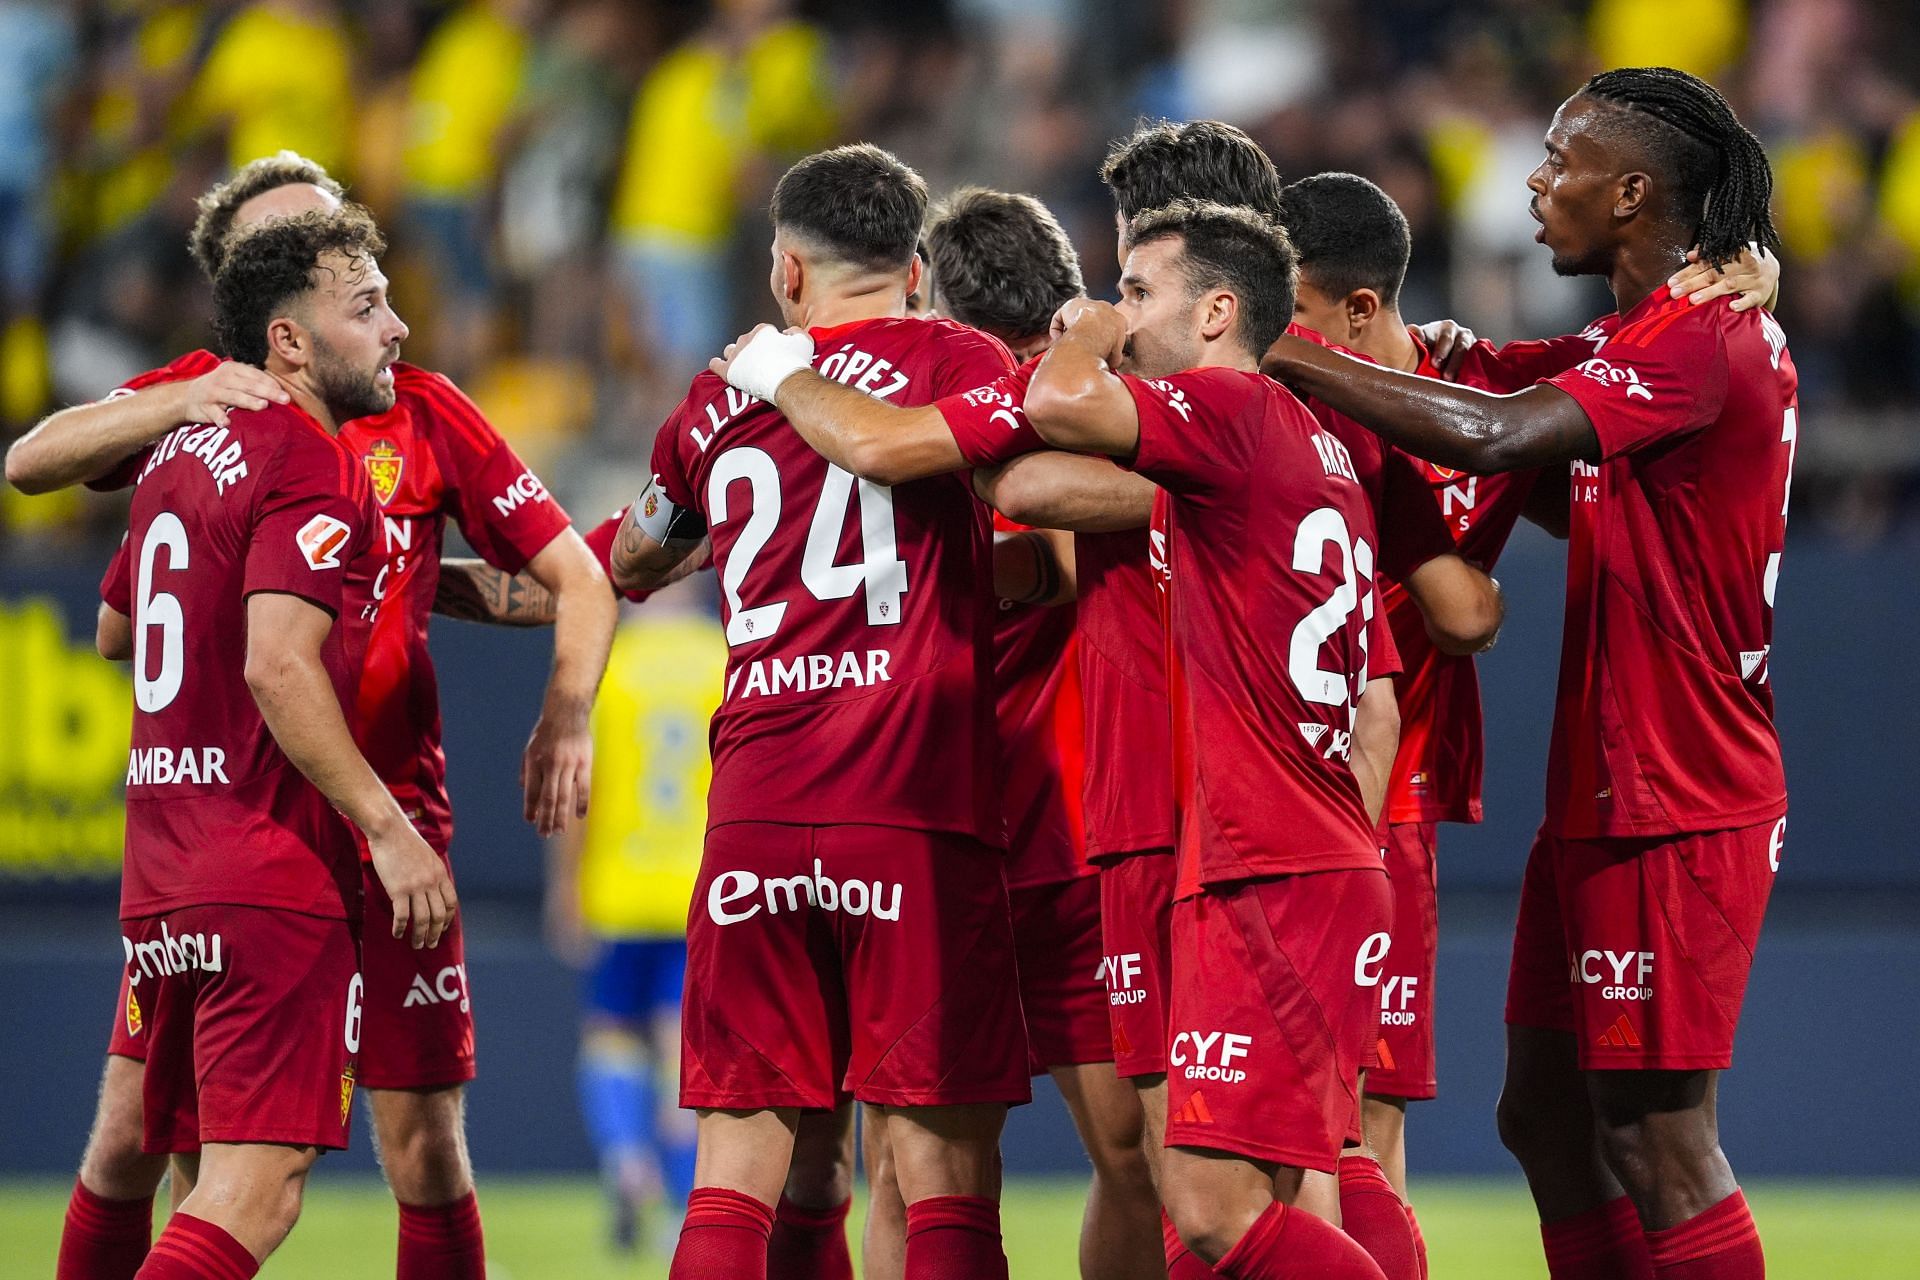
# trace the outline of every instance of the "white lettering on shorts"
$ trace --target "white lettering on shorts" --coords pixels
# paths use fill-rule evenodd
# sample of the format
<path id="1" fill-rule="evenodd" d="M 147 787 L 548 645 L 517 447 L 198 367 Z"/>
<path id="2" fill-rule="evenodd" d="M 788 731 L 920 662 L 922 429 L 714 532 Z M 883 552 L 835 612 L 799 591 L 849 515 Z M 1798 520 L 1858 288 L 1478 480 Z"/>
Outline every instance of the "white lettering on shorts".
<path id="1" fill-rule="evenodd" d="M 710 883 L 706 897 L 708 916 L 721 927 L 744 922 L 765 911 L 769 915 L 798 912 L 803 906 L 860 917 L 870 915 L 879 920 L 899 921 L 904 885 L 854 879 L 841 882 L 826 876 L 821 860 L 814 859 L 812 875 L 804 873 L 789 877 L 763 877 L 751 871 L 733 870 L 721 873 Z"/>

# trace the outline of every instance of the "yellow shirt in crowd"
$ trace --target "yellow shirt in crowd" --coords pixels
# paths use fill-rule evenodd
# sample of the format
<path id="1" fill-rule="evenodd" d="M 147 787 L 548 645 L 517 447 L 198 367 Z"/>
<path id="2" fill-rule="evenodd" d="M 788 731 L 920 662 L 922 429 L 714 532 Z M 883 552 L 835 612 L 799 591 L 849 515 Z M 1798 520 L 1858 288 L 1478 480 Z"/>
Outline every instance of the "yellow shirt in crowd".
<path id="1" fill-rule="evenodd" d="M 495 141 L 518 96 L 528 53 L 526 33 L 483 3 L 464 5 L 436 28 L 411 76 L 406 174 L 411 191 L 437 197 L 463 197 L 475 194 L 494 171 Z"/>
<path id="2" fill-rule="evenodd" d="M 203 121 L 224 123 L 228 127 L 230 163 L 234 168 L 289 147 L 341 177 L 347 173 L 353 102 L 349 44 L 343 27 L 331 17 L 305 18 L 280 7 L 257 4 L 242 10 L 219 34 L 191 90 L 196 113 Z"/>
<path id="3" fill-rule="evenodd" d="M 711 769 L 708 741 L 709 724 L 722 693 L 727 649 L 720 623 L 705 614 L 642 614 L 619 628 L 593 714 L 595 763 L 579 876 L 582 918 L 590 932 L 604 938 L 682 935 L 702 853 Z"/>

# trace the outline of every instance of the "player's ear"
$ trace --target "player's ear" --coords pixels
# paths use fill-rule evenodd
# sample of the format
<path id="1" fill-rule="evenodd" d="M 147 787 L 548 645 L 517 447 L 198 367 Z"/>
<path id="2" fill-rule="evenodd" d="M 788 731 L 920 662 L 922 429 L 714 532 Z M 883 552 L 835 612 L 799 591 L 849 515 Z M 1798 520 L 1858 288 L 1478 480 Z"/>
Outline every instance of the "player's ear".
<path id="1" fill-rule="evenodd" d="M 920 291 L 924 280 L 924 263 L 917 252 L 911 257 L 905 292 L 910 296 Z"/>
<path id="2" fill-rule="evenodd" d="M 269 322 L 267 333 L 267 350 L 270 356 L 278 356 L 283 362 L 296 368 L 303 367 L 311 360 L 312 344 L 310 336 L 296 320 L 289 316 L 277 316 Z"/>
<path id="3" fill-rule="evenodd" d="M 1353 291 L 1346 298 L 1347 319 L 1351 327 L 1357 331 L 1365 328 L 1379 313 L 1381 306 L 1381 299 L 1377 292 L 1369 288 L 1361 288 Z"/>
<path id="4" fill-rule="evenodd" d="M 1625 220 L 1634 217 L 1646 207 L 1651 191 L 1651 178 L 1643 172 L 1634 172 L 1623 175 L 1620 181 L 1613 212 L 1614 217 Z"/>
<path id="5" fill-rule="evenodd" d="M 797 303 L 800 299 L 804 284 L 805 266 L 792 252 L 783 250 L 780 256 L 780 271 L 782 295 L 786 301 Z"/>
<path id="6" fill-rule="evenodd" d="M 1201 336 L 1208 341 L 1218 340 L 1231 328 L 1238 315 L 1239 301 L 1234 294 L 1226 290 L 1215 290 L 1203 296 L 1200 305 L 1204 308 L 1201 320 Z"/>

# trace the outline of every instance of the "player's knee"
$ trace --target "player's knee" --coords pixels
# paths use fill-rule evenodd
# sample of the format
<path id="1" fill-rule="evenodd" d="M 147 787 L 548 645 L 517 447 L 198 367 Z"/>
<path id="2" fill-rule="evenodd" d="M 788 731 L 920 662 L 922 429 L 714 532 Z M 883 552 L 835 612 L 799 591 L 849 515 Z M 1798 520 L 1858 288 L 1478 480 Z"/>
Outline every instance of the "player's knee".
<path id="1" fill-rule="evenodd" d="M 473 1183 L 458 1108 L 434 1108 L 401 1121 L 375 1125 L 381 1131 L 378 1146 L 381 1163 L 396 1199 L 405 1204 L 428 1205 L 449 1203 L 467 1194 Z"/>
<path id="2" fill-rule="evenodd" d="M 833 1152 L 794 1162 L 790 1169 L 783 1193 L 792 1203 L 809 1209 L 828 1209 L 844 1203 L 852 1196 L 854 1176 L 851 1152 Z"/>
<path id="3" fill-rule="evenodd" d="M 1591 1134 L 1587 1124 L 1574 1125 L 1557 1109 L 1545 1104 L 1537 1097 L 1508 1088 L 1502 1092 L 1496 1107 L 1496 1128 L 1502 1145 L 1524 1166 L 1581 1148 L 1590 1149 Z"/>
<path id="4" fill-rule="evenodd" d="M 1232 1202 L 1231 1198 L 1214 1195 L 1208 1190 L 1177 1179 L 1168 1179 L 1163 1193 L 1165 1210 L 1181 1241 L 1187 1249 L 1208 1263 L 1215 1263 L 1229 1252 L 1250 1225 L 1251 1219 L 1243 1207 Z"/>

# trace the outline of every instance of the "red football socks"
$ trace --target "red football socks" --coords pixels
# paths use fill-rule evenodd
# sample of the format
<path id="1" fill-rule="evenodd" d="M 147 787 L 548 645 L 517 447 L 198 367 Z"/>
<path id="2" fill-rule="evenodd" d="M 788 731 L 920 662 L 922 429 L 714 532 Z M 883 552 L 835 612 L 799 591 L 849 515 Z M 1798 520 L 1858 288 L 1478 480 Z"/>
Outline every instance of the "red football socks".
<path id="1" fill-rule="evenodd" d="M 773 1209 L 748 1194 L 717 1188 L 697 1188 L 690 1193 L 682 1230 L 669 1272 L 669 1280 L 761 1280 L 768 1275 L 768 1244 L 774 1221 Z"/>
<path id="2" fill-rule="evenodd" d="M 1339 1162 L 1340 1209 L 1343 1229 L 1370 1255 L 1388 1280 L 1420 1280 L 1418 1253 L 1407 1210 L 1376 1161 L 1366 1156 L 1343 1155 Z"/>
<path id="3" fill-rule="evenodd" d="M 1187 1249 L 1164 1210 L 1161 1215 L 1163 1242 L 1169 1280 L 1207 1280 L 1216 1274 L 1213 1269 L 1200 1258 Z"/>
<path id="4" fill-rule="evenodd" d="M 1659 1280 L 1763 1280 L 1765 1269 L 1761 1242 L 1742 1191 L 1735 1191 L 1730 1197 L 1676 1227 L 1644 1233 L 1652 1262 L 1652 1275 Z"/>
<path id="5" fill-rule="evenodd" d="M 131 1280 L 149 1251 L 152 1232 L 153 1197 L 135 1200 L 114 1200 L 94 1195 L 77 1178 L 66 1213 L 56 1267 L 56 1280 Z"/>
<path id="6" fill-rule="evenodd" d="M 1631 1201 L 1623 1196 L 1576 1216 L 1542 1225 L 1541 1230 L 1548 1269 L 1551 1280 L 1652 1280 L 1654 1274 L 1645 1235 Z"/>
<path id="7" fill-rule="evenodd" d="M 767 1273 L 770 1280 L 853 1280 L 853 1267 L 845 1230 L 851 1200 L 828 1209 L 812 1209 L 800 1206 L 783 1196 L 778 1204 L 769 1245 Z"/>
<path id="8" fill-rule="evenodd" d="M 916 1202 L 906 1207 L 905 1280 L 1007 1280 L 1009 1267 L 1003 1250 L 998 1201 L 982 1197 L 960 1196 L 934 1196 Z"/>
<path id="9" fill-rule="evenodd" d="M 1411 1204 L 1405 1204 L 1404 1206 L 1415 1247 L 1419 1271 L 1420 1280 L 1429 1280 L 1429 1267 L 1427 1251 L 1417 1216 Z"/>
<path id="10" fill-rule="evenodd" d="M 480 1214 L 475 1193 L 470 1190 L 464 1197 L 446 1205 L 430 1206 L 399 1205 L 399 1232 L 396 1280 L 485 1280 L 484 1244 Z"/>
<path id="11" fill-rule="evenodd" d="M 1228 1280 L 1385 1280 L 1383 1272 L 1361 1246 L 1339 1228 L 1305 1211 L 1296 1211 L 1275 1200 L 1213 1269 Z"/>
<path id="12" fill-rule="evenodd" d="M 136 1275 L 139 1280 L 249 1280 L 257 1274 L 260 1265 L 248 1250 L 223 1229 L 213 1223 L 176 1211 L 172 1215 Z"/>

